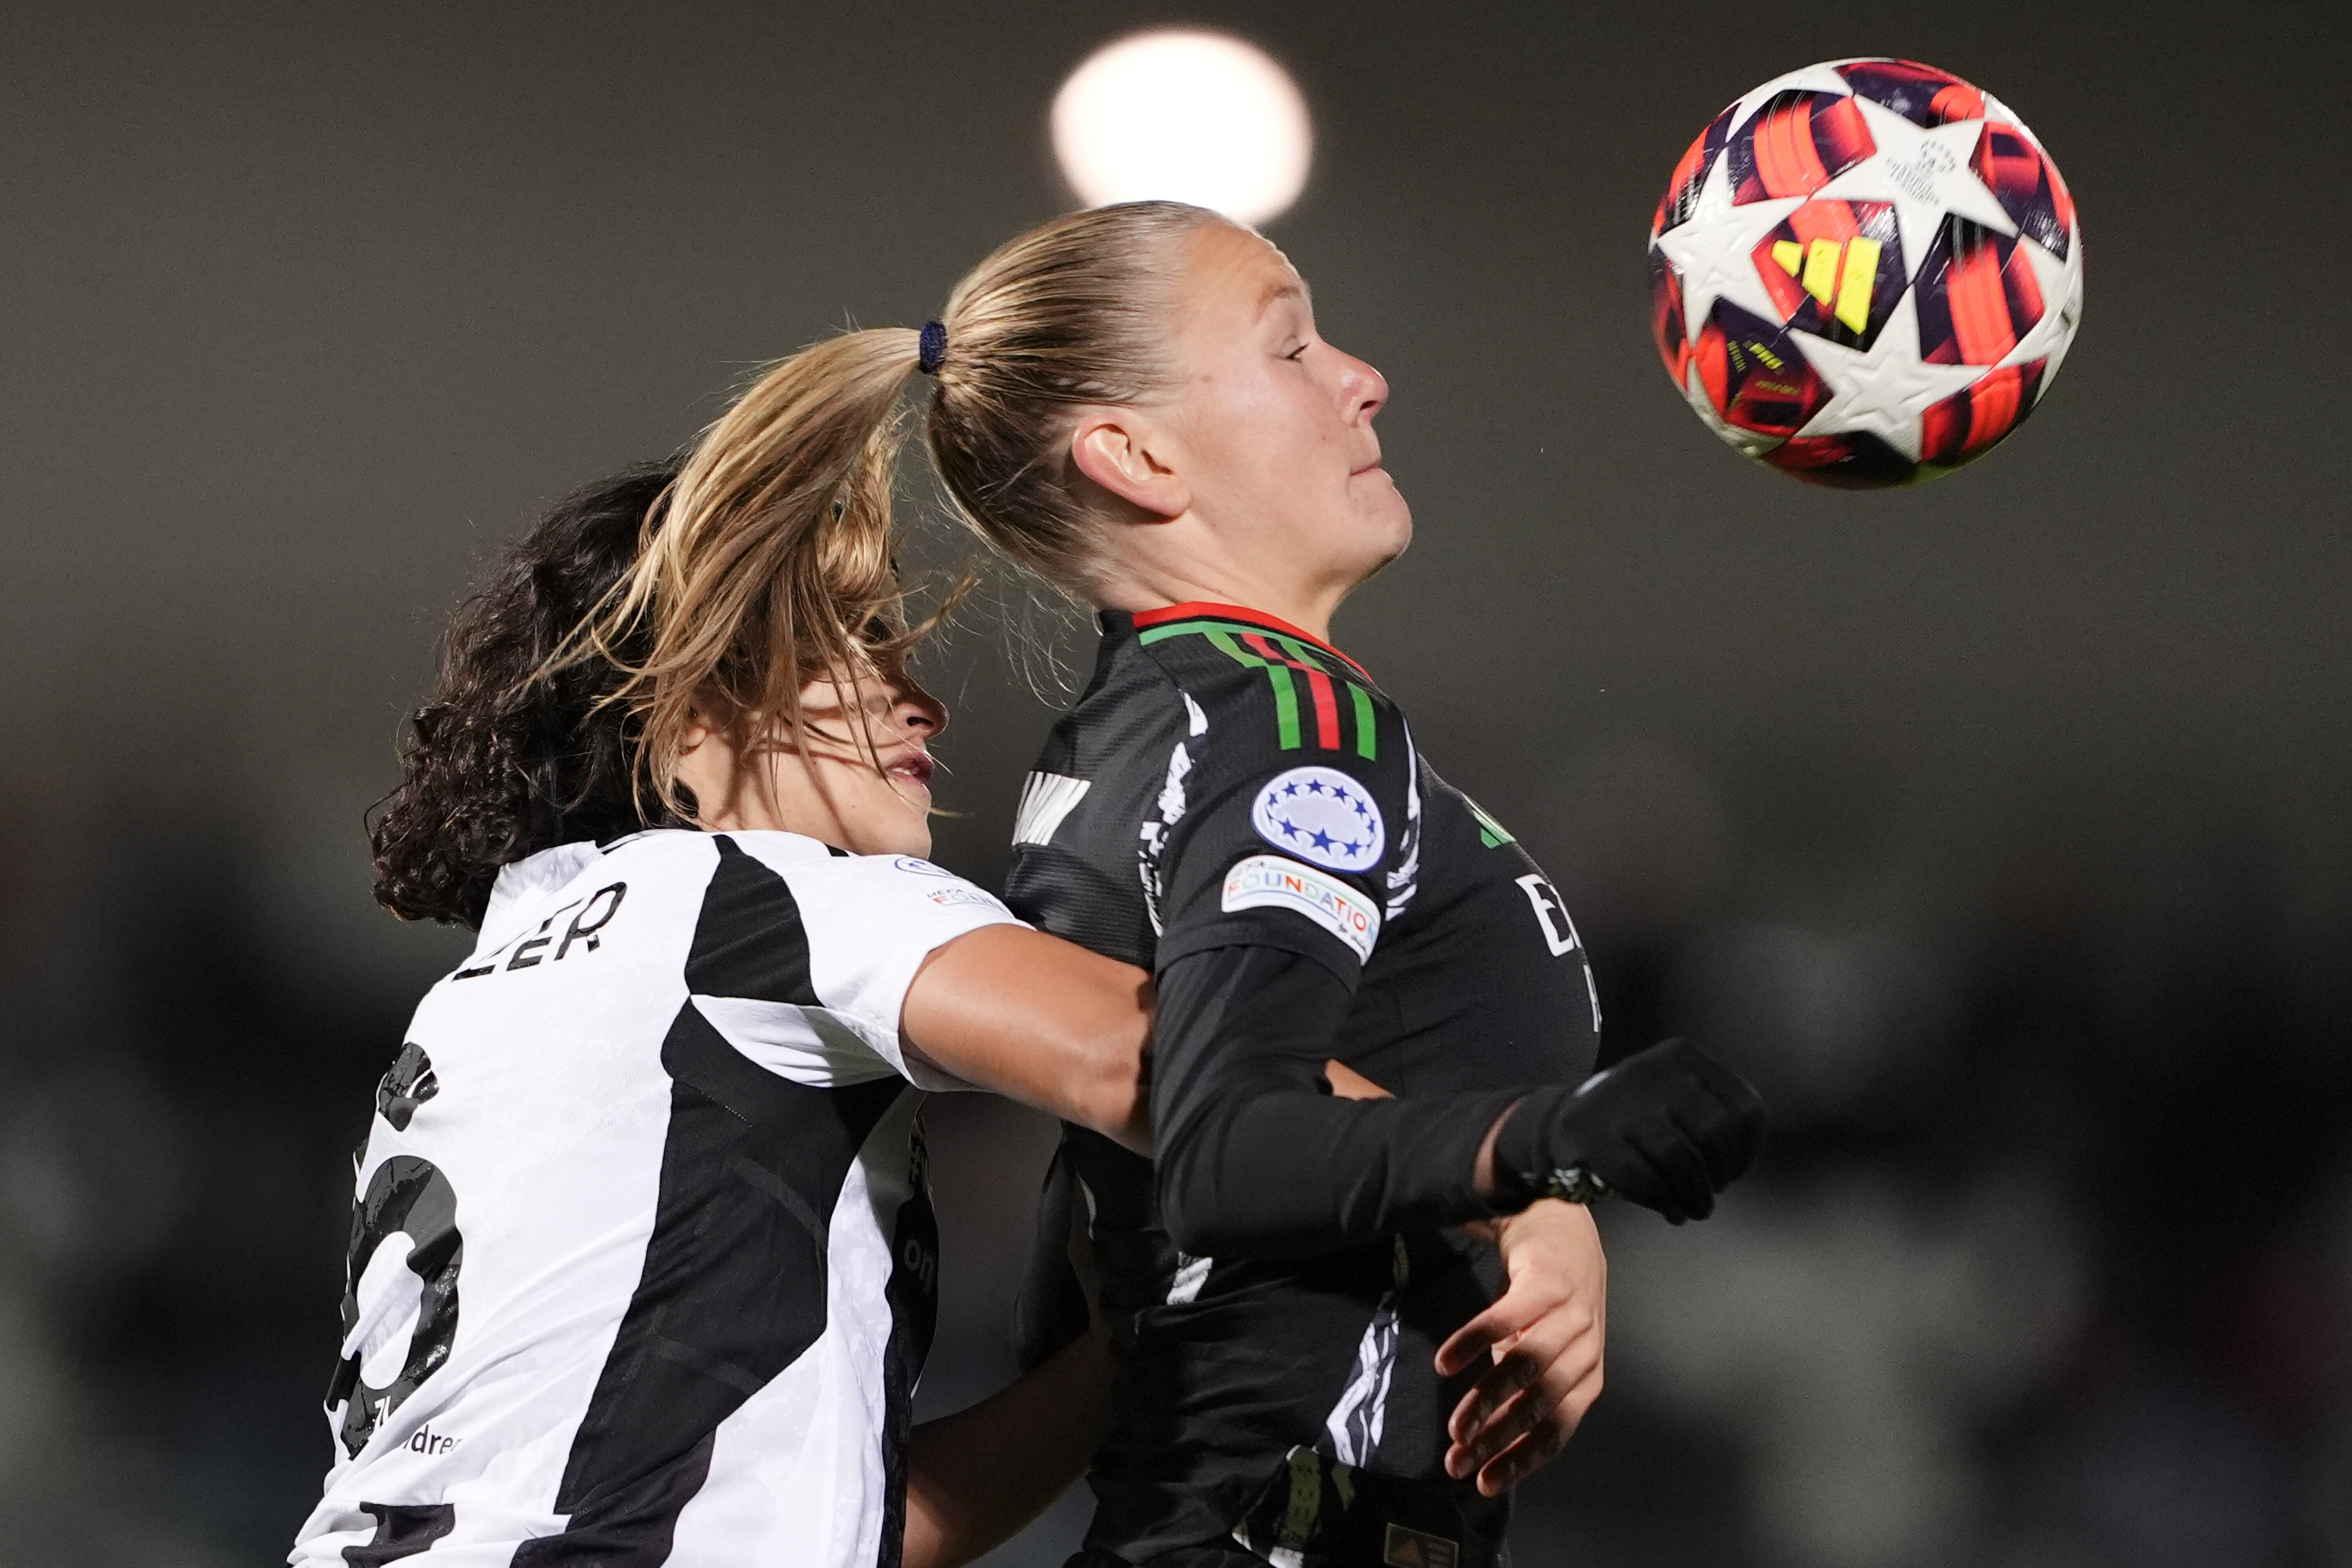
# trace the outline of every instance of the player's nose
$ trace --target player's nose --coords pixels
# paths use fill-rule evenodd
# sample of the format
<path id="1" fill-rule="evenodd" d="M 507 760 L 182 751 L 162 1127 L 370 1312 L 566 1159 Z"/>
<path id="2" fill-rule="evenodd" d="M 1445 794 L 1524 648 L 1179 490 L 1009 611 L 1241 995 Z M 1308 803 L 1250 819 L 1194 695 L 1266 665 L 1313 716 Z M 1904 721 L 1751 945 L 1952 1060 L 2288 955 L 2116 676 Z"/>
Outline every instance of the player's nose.
<path id="1" fill-rule="evenodd" d="M 944 730 L 949 721 L 949 711 L 938 699 L 919 686 L 909 682 L 901 690 L 892 714 L 893 724 L 914 737 L 926 740 Z"/>
<path id="2" fill-rule="evenodd" d="M 1343 415 L 1350 425 L 1368 423 L 1389 398 L 1386 380 L 1375 366 L 1343 351 L 1337 351 L 1340 361 L 1339 384 Z"/>

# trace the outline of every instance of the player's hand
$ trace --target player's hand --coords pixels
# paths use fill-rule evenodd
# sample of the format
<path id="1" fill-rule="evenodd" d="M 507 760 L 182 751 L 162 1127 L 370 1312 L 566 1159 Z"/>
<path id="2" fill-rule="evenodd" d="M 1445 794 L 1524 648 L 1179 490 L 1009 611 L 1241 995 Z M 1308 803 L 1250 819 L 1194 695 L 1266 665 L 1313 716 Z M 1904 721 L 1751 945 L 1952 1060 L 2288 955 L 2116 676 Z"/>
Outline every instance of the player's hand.
<path id="1" fill-rule="evenodd" d="M 1672 1039 L 1636 1054 L 1570 1090 L 1528 1097 L 1502 1123 L 1496 1144 L 1496 1168 L 1529 1197 L 1552 1189 L 1555 1175 L 1597 1178 L 1601 1185 L 1678 1224 L 1712 1214 L 1715 1195 L 1748 1167 L 1761 1143 L 1766 1120 L 1761 1100 L 1744 1079 L 1682 1039 Z"/>
<path id="2" fill-rule="evenodd" d="M 1457 1405 L 1449 1422 L 1445 1471 L 1456 1480 L 1475 1476 L 1479 1492 L 1492 1498 L 1508 1489 L 1559 1454 L 1601 1390 L 1606 1321 L 1606 1261 L 1595 1224 L 1583 1205 L 1545 1199 L 1498 1223 L 1496 1236 L 1509 1283 L 1500 1298 L 1448 1339 L 1435 1355 L 1438 1373 L 1450 1377 L 1484 1360 L 1488 1368 Z"/>

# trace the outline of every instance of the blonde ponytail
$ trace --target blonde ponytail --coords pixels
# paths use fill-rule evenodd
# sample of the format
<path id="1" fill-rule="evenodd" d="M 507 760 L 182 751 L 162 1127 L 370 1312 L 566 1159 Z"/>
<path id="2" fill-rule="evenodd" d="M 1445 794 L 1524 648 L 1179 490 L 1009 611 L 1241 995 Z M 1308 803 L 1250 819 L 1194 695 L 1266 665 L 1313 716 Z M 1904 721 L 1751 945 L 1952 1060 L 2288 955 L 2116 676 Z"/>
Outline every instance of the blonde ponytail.
<path id="1" fill-rule="evenodd" d="M 1074 213 L 1017 237 L 972 269 L 924 334 L 902 328 L 855 331 L 814 345 L 773 365 L 705 433 L 667 492 L 661 526 L 649 522 L 632 570 L 544 670 L 599 658 L 619 673 L 604 706 L 620 706 L 634 745 L 637 797 L 659 802 L 647 819 L 694 815 L 674 774 L 697 719 L 731 730 L 740 748 L 807 731 L 799 693 L 810 681 L 829 679 L 855 701 L 872 682 L 895 680 L 920 628 L 908 628 L 893 561 L 892 471 L 906 433 L 905 387 L 919 368 L 936 378 L 925 425 L 939 475 L 965 521 L 990 544 L 1075 597 L 1084 597 L 1101 528 L 1065 448 L 1077 406 L 1144 402 L 1169 390 L 1169 311 L 1182 245 L 1218 215 L 1181 204 L 1149 201 Z M 860 725 L 851 740 L 871 749 Z"/>
<path id="2" fill-rule="evenodd" d="M 1066 446 L 1080 405 L 1142 404 L 1171 392 L 1175 374 L 1170 358 L 1171 316 L 1183 247 L 1205 226 L 1227 222 L 1210 210 L 1175 202 L 1150 201 L 1092 208 L 1051 220 L 999 247 L 956 287 L 942 315 L 947 342 L 925 423 L 932 460 L 968 526 L 986 542 L 1075 599 L 1086 599 L 1103 521 L 1094 514 Z"/>
<path id="3" fill-rule="evenodd" d="M 892 471 L 905 432 L 900 396 L 919 361 L 918 333 L 906 328 L 853 331 L 812 346 L 772 366 L 703 436 L 670 489 L 662 526 L 648 531 L 637 560 L 609 604 L 586 627 L 575 658 L 593 652 L 620 668 L 625 677 L 609 700 L 628 709 L 636 738 L 637 787 L 680 817 L 692 816 L 674 778 L 689 726 L 700 719 L 737 731 L 740 744 L 771 733 L 799 735 L 806 727 L 799 694 L 809 681 L 829 678 L 853 697 L 893 673 L 909 641 L 893 557 Z M 645 648 L 643 658 L 624 658 L 623 647 Z M 853 741 L 866 745 L 862 727 L 853 726 Z"/>

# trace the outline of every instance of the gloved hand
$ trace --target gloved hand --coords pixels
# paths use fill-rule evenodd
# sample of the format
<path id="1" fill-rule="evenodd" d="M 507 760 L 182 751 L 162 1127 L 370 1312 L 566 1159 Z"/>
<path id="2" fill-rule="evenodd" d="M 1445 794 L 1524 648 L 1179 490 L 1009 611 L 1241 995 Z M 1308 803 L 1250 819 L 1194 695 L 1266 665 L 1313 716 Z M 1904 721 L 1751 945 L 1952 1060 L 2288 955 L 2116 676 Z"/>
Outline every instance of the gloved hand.
<path id="1" fill-rule="evenodd" d="M 1650 1047 L 1574 1086 L 1559 1086 L 1528 1095 L 1507 1115 L 1496 1137 L 1493 1166 L 1498 1193 L 1513 1209 L 1548 1195 L 1582 1202 L 1607 1191 L 1656 1211 L 1675 1225 L 1712 1214 L 1715 1195 L 1749 1166 L 1760 1144 L 1767 1121 L 1762 1102 L 1750 1084 L 1678 1037 Z"/>

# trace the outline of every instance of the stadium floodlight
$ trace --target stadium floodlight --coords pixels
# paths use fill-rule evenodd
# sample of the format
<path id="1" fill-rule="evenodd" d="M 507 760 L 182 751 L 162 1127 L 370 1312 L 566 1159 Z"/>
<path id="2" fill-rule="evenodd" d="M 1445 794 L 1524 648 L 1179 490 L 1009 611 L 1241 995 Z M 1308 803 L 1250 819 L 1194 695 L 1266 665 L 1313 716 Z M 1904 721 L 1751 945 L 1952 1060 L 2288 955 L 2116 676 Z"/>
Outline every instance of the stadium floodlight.
<path id="1" fill-rule="evenodd" d="M 1313 141 L 1305 100 L 1287 73 L 1265 52 L 1238 38 L 1205 30 L 1151 31 L 1112 42 L 1091 56 L 1068 78 L 1053 104 L 1051 121 L 1055 151 L 1071 187 L 1088 205 L 1157 198 L 1190 201 L 1246 223 L 1264 222 L 1288 208 L 1305 186 Z"/>

